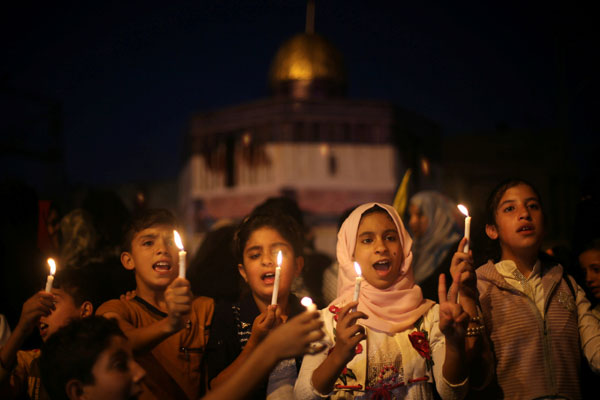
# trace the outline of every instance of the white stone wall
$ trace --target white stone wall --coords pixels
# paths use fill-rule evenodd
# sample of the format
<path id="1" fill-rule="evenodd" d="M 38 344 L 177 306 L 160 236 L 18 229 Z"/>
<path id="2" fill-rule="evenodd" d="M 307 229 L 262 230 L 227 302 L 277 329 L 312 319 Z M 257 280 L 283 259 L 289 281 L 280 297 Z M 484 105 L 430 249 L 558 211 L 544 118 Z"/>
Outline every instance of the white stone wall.
<path id="1" fill-rule="evenodd" d="M 209 169 L 202 155 L 192 155 L 181 176 L 183 185 L 189 186 L 189 190 L 182 189 L 193 197 L 221 193 L 225 190 L 237 192 L 253 192 L 257 189 L 269 189 L 281 187 L 314 188 L 326 188 L 384 190 L 396 186 L 396 154 L 392 145 L 342 144 L 327 145 L 308 143 L 270 143 L 263 146 L 267 161 L 251 167 L 242 156 L 241 145 L 236 149 L 235 164 L 235 186 L 230 188 L 225 188 L 225 171 Z M 330 170 L 330 157 L 335 158 L 336 168 L 333 174 Z M 220 156 L 218 149 L 214 156 Z"/>
<path id="2" fill-rule="evenodd" d="M 391 203 L 397 187 L 397 153 L 392 145 L 300 143 L 278 142 L 264 144 L 260 161 L 251 167 L 242 155 L 244 149 L 241 143 L 235 148 L 235 186 L 226 188 L 226 171 L 209 169 L 202 155 L 196 154 L 189 158 L 180 175 L 180 205 L 182 213 L 189 222 L 197 215 L 195 200 L 202 200 L 204 208 L 201 212 L 214 218 L 241 218 L 268 197 L 280 195 L 283 188 L 295 190 L 297 200 L 303 211 L 316 215 L 336 215 L 351 206 L 370 201 L 381 201 Z M 210 157 L 225 157 L 225 148 L 220 148 Z M 330 156 L 335 159 L 336 168 L 333 174 L 330 169 Z M 331 244 L 325 238 L 322 248 L 330 250 Z M 331 227 L 323 227 L 328 234 Z M 187 234 L 194 229 L 189 225 Z"/>

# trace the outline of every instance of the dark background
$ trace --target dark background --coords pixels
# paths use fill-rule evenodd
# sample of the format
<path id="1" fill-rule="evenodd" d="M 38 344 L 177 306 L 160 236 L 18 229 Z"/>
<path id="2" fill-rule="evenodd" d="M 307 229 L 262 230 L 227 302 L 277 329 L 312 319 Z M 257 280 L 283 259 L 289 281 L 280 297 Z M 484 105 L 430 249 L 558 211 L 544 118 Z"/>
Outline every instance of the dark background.
<path id="1" fill-rule="evenodd" d="M 213 1 L 65 2 L 19 2 L 1 6 L 2 61 L 0 67 L 2 151 L 4 172 L 43 179 L 38 172 L 26 174 L 33 161 L 54 163 L 62 181 L 70 184 L 107 185 L 150 179 L 175 179 L 181 166 L 183 136 L 191 113 L 268 96 L 267 75 L 270 62 L 280 44 L 305 28 L 306 1 Z M 316 1 L 315 30 L 333 42 L 345 57 L 350 97 L 389 100 L 401 107 L 419 113 L 439 124 L 446 136 L 501 127 L 537 129 L 562 128 L 572 139 L 572 153 L 580 181 L 594 175 L 597 167 L 598 93 L 597 35 L 590 6 L 544 2 L 537 3 L 505 2 L 499 4 L 459 3 L 443 1 L 409 2 L 374 2 L 354 1 Z M 9 162 L 14 155 L 30 158 L 27 163 Z"/>

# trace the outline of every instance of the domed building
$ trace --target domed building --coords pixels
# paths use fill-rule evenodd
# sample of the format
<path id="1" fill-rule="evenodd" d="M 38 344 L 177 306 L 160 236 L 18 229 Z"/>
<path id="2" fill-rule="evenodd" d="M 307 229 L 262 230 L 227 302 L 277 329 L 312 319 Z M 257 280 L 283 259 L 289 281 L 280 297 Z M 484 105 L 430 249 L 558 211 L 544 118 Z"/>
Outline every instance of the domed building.
<path id="1" fill-rule="evenodd" d="M 296 35 L 284 43 L 277 52 L 272 62 L 269 74 L 269 85 L 274 95 L 278 96 L 298 98 L 331 97 L 341 97 L 345 95 L 346 85 L 346 73 L 341 55 L 337 49 L 321 36 L 313 33 L 302 33 Z"/>
<path id="2" fill-rule="evenodd" d="M 360 203 L 372 201 L 392 202 L 398 183 L 398 174 L 405 169 L 402 160 L 410 156 L 411 151 L 401 158 L 398 148 L 410 148 L 412 133 L 419 131 L 436 131 L 436 127 L 429 121 L 398 109 L 385 101 L 351 99 L 346 97 L 347 79 L 342 56 L 336 48 L 324 38 L 314 33 L 301 33 L 284 42 L 273 58 L 269 73 L 270 97 L 209 112 L 200 112 L 192 117 L 186 139 L 186 160 L 180 178 L 180 207 L 188 224 L 188 234 L 200 234 L 210 223 L 222 218 L 242 218 L 267 197 L 285 195 L 294 198 L 307 216 L 308 223 L 316 229 L 317 242 L 324 239 L 331 253 L 334 248 L 337 218 L 343 211 Z"/>

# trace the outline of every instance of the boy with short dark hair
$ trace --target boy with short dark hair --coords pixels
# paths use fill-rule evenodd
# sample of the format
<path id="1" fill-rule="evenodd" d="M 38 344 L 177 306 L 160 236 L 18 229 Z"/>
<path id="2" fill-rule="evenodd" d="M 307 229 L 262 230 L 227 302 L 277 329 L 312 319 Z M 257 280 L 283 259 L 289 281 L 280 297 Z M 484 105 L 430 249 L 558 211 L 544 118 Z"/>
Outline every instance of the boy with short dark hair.
<path id="1" fill-rule="evenodd" d="M 116 321 L 96 316 L 88 318 L 74 321 L 59 330 L 44 344 L 40 364 L 42 382 L 52 400 L 73 399 L 97 399 L 124 400 L 138 397 L 142 390 L 141 383 L 146 372 L 134 361 L 130 345 Z"/>
<path id="2" fill-rule="evenodd" d="M 72 320 L 91 316 L 94 310 L 96 288 L 95 283 L 83 270 L 59 270 L 56 275 L 51 293 L 43 291 L 38 292 L 24 303 L 19 321 L 14 331 L 0 351 L 0 397 L 7 398 L 48 399 L 44 388 L 40 385 L 39 364 L 40 349 L 23 351 L 19 350 L 28 336 L 37 328 L 44 343 L 57 330 Z"/>
<path id="3" fill-rule="evenodd" d="M 86 399 L 99 400 L 122 400 L 139 398 L 145 371 L 133 359 L 130 345 L 115 321 L 96 316 L 82 320 L 74 321 L 62 328 L 45 343 L 40 361 L 42 380 L 53 400 L 69 399 L 74 400 Z M 239 400 L 246 397 L 265 377 L 280 360 L 322 350 L 323 346 L 314 344 L 324 336 L 322 329 L 323 324 L 317 311 L 309 311 L 301 314 L 273 330 L 249 357 L 246 363 L 234 372 L 229 380 L 202 399 L 208 400 L 219 399 Z"/>
<path id="4" fill-rule="evenodd" d="M 136 285 L 136 296 L 132 299 L 111 300 L 103 304 L 98 311 L 98 315 L 117 319 L 121 328 L 131 343 L 137 361 L 147 372 L 141 399 L 168 399 L 183 398 L 196 399 L 203 394 L 206 386 L 203 362 L 203 356 L 214 308 L 213 300 L 206 297 L 193 298 L 188 280 L 178 277 L 179 262 L 178 251 L 173 238 L 173 231 L 177 226 L 175 218 L 169 211 L 161 209 L 150 209 L 135 217 L 126 231 L 121 261 L 124 268 L 135 271 Z"/>

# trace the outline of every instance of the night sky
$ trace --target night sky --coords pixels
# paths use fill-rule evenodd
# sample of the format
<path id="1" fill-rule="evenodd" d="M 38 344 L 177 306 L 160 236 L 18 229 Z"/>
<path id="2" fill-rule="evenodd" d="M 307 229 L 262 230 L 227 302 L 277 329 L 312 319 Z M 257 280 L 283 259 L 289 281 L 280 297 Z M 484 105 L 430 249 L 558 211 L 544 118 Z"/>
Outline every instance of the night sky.
<path id="1" fill-rule="evenodd" d="M 4 101 L 12 102 L 12 97 L 36 96 L 61 107 L 63 149 L 69 183 L 108 184 L 176 178 L 181 165 L 183 136 L 190 116 L 195 112 L 232 105 L 267 96 L 267 71 L 278 46 L 305 27 L 306 2 L 301 0 L 273 1 L 211 1 L 76 2 L 66 3 L 26 1 L 1 7 L 0 17 L 3 43 L 0 82 Z M 475 131 L 492 131 L 500 126 L 535 128 L 565 127 L 572 135 L 577 166 L 588 168 L 598 129 L 598 88 L 597 35 L 591 10 L 574 5 L 553 5 L 547 2 L 524 6 L 519 2 L 458 4 L 446 1 L 418 2 L 316 1 L 315 30 L 333 43 L 344 56 L 349 82 L 348 97 L 389 100 L 401 107 L 422 114 L 440 125 L 446 135 Z M 7 113 L 1 126 L 21 125 L 39 113 L 39 103 L 34 110 Z"/>

